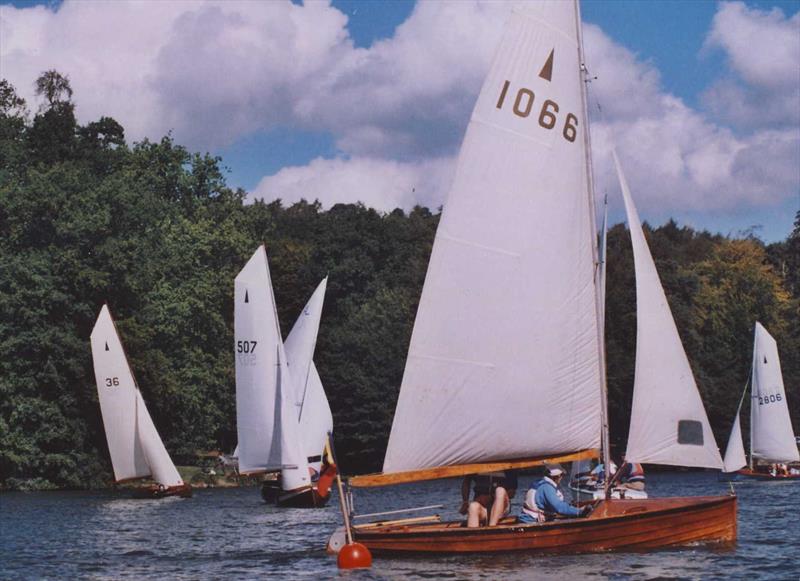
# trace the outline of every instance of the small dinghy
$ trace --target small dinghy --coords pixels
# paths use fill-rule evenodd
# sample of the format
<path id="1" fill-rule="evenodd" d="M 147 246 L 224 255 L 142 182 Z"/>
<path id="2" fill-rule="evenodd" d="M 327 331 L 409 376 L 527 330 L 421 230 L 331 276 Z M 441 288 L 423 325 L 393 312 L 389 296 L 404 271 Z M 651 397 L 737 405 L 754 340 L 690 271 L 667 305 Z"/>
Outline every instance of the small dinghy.
<path id="1" fill-rule="evenodd" d="M 150 477 L 156 482 L 152 485 L 135 488 L 132 495 L 137 498 L 161 498 L 169 496 L 189 497 L 192 493 L 191 487 L 182 480 L 165 447 L 156 429 L 137 385 L 108 307 L 104 304 L 91 334 L 91 346 L 99 401 L 116 483 L 122 483 Z"/>

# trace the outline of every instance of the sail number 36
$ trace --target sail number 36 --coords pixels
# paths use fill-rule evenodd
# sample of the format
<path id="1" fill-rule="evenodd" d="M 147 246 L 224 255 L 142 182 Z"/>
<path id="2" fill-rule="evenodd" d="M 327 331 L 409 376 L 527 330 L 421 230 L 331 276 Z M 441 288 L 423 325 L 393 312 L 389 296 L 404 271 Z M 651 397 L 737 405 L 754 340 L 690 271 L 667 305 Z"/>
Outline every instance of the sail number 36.
<path id="1" fill-rule="evenodd" d="M 256 349 L 257 341 L 238 340 L 236 344 L 236 353 L 254 353 L 255 349 Z"/>
<path id="2" fill-rule="evenodd" d="M 512 111 L 516 116 L 527 119 L 533 110 L 535 95 L 532 90 L 522 87 L 517 92 L 513 100 Z M 547 99 L 542 104 L 538 114 L 538 125 L 545 129 L 550 130 L 555 128 L 558 122 L 559 105 L 554 101 Z M 567 113 L 561 135 L 569 142 L 574 142 L 577 136 L 578 117 L 572 113 Z M 510 81 L 506 80 L 503 85 L 496 105 L 496 109 L 502 109 L 508 96 L 510 103 L 512 98 L 508 95 L 510 85 Z"/>
<path id="3" fill-rule="evenodd" d="M 782 397 L 780 393 L 778 394 L 773 394 L 762 396 L 758 396 L 759 405 L 765 405 L 782 401 Z"/>
<path id="4" fill-rule="evenodd" d="M 108 378 L 105 378 L 105 385 L 108 387 L 115 387 L 120 385 L 118 377 L 114 377 L 110 378 L 106 377 Z"/>

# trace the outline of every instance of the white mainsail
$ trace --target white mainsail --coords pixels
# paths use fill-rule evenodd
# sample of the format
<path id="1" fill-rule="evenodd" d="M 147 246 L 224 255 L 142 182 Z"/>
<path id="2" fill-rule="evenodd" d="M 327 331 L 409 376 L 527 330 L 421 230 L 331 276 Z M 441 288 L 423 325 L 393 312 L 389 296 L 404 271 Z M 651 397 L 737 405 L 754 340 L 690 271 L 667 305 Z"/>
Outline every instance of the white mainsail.
<path id="1" fill-rule="evenodd" d="M 637 305 L 637 339 L 634 390 L 630 429 L 626 454 L 627 461 L 632 462 L 698 467 L 722 468 L 723 464 L 690 366 L 644 235 L 640 220 L 616 153 L 612 152 L 623 195 L 631 236 L 634 258 Z"/>
<path id="2" fill-rule="evenodd" d="M 455 177 L 441 217 L 420 302 L 383 469 L 385 473 L 500 459 L 521 459 L 599 447 L 601 431 L 601 377 L 596 276 L 596 234 L 587 167 L 586 129 L 578 32 L 579 19 L 576 3 L 553 0 L 519 5 L 513 13 L 474 110 L 459 155 Z"/>
<path id="3" fill-rule="evenodd" d="M 294 396 L 295 390 L 288 367 L 278 321 L 265 248 L 261 245 L 234 280 L 234 341 L 236 376 L 236 397 L 239 468 L 243 474 L 281 469 L 286 473 L 284 488 L 289 485 L 295 488 L 309 483 L 308 466 L 300 446 Z"/>
<path id="4" fill-rule="evenodd" d="M 754 459 L 770 462 L 794 462 L 800 460 L 788 408 L 776 341 L 759 322 L 756 321 L 753 356 L 751 407 L 751 454 Z"/>
<path id="5" fill-rule="evenodd" d="M 179 485 L 183 483 L 157 432 L 136 384 L 108 307 L 104 304 L 91 334 L 91 344 L 98 395 L 116 482 L 150 476 L 157 482 L 166 486 Z"/>

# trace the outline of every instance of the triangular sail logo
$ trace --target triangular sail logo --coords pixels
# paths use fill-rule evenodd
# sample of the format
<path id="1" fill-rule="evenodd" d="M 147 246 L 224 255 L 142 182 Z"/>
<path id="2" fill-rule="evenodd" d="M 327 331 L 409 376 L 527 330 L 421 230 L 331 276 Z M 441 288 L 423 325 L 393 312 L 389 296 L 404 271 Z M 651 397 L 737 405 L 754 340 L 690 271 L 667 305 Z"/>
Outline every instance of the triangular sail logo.
<path id="1" fill-rule="evenodd" d="M 107 342 L 105 342 L 105 351 L 109 351 L 109 347 Z"/>
<path id="2" fill-rule="evenodd" d="M 244 303 L 249 303 L 248 291 L 246 290 L 245 294 Z"/>
<path id="3" fill-rule="evenodd" d="M 552 76 L 554 53 L 554 49 L 552 49 L 546 61 L 539 74 L 539 77 L 544 79 L 548 81 L 552 81 Z"/>

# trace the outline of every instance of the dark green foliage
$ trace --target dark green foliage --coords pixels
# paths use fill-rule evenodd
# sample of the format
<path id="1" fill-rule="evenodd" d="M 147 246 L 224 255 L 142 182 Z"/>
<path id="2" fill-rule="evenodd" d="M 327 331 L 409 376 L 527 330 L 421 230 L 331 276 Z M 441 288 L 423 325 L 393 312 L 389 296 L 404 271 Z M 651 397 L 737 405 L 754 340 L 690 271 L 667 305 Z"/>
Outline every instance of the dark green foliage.
<path id="1" fill-rule="evenodd" d="M 32 120 L 11 84 L 0 80 L 0 486 L 22 488 L 100 486 L 112 479 L 90 358 L 89 335 L 102 303 L 109 303 L 148 407 L 169 451 L 178 462 L 193 461 L 196 450 L 232 450 L 236 442 L 233 352 L 233 278 L 259 244 L 266 243 L 284 336 L 322 277 L 330 276 L 315 358 L 334 412 L 337 451 L 346 472 L 379 470 L 390 429 L 414 319 L 439 216 L 423 208 L 381 214 L 360 205 L 337 205 L 325 212 L 318 203 L 245 203 L 245 192 L 228 189 L 217 158 L 192 154 L 168 137 L 127 146 L 121 125 L 107 117 L 83 126 L 76 123 L 68 80 L 51 70 L 37 84 L 45 102 Z M 787 241 L 765 248 L 757 239 L 733 240 L 669 223 L 646 233 L 718 439 L 723 447 L 750 366 L 753 321 L 761 320 L 779 342 L 795 426 L 800 430 L 800 321 L 798 295 L 800 276 L 800 214 L 794 231 Z M 631 401 L 636 337 L 635 290 L 629 232 L 620 224 L 609 231 L 607 322 L 608 377 L 613 441 L 624 447 Z"/>

